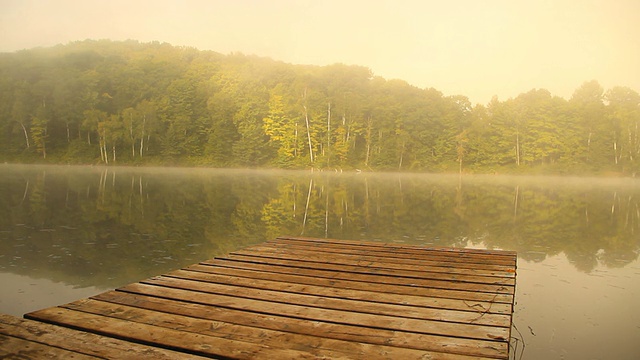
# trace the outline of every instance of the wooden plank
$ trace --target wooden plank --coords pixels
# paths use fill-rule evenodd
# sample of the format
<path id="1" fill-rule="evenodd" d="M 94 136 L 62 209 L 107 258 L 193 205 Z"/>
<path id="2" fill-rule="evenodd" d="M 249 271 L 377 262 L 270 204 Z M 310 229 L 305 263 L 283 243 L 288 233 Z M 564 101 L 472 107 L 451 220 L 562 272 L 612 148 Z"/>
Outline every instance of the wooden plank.
<path id="1" fill-rule="evenodd" d="M 256 256 L 233 254 L 226 257 L 217 258 L 214 264 L 222 266 L 237 266 L 239 262 L 267 265 L 273 272 L 280 271 L 287 273 L 302 273 L 317 277 L 358 281 L 373 283 L 403 285 L 415 288 L 442 290 L 441 295 L 447 294 L 453 298 L 505 302 L 511 303 L 514 287 L 509 285 L 501 285 L 465 283 L 460 283 L 452 281 L 435 280 L 404 277 L 396 277 L 383 274 L 378 276 L 378 272 L 369 273 L 340 271 L 340 267 L 335 267 L 330 264 L 322 266 L 315 263 L 308 263 L 303 261 Z M 221 260 L 231 260 L 235 263 L 224 264 Z M 502 295 L 509 295 L 506 297 L 495 297 L 495 294 Z M 202 262 L 208 264 L 213 262 Z"/>
<path id="2" fill-rule="evenodd" d="M 66 357 L 71 358 L 81 358 L 85 356 L 89 358 L 94 358 L 143 359 L 201 359 L 201 357 L 138 344 L 85 332 L 34 321 L 22 319 L 0 313 L 0 334 L 7 335 L 28 342 L 37 343 L 45 347 L 56 349 L 56 358 Z M 15 348 L 12 354 L 16 356 L 27 356 L 22 351 L 24 343 L 20 342 L 14 342 L 21 345 L 16 353 Z M 12 348 L 5 344 L 0 339 L 0 349 L 8 350 Z M 47 352 L 39 354 L 44 357 Z M 44 349 L 42 346 L 37 348 Z"/>
<path id="3" fill-rule="evenodd" d="M 400 243 L 381 242 L 358 240 L 341 240 L 333 239 L 313 238 L 298 236 L 281 236 L 275 240 L 293 240 L 303 242 L 326 244 L 342 244 L 382 248 L 408 250 L 416 250 L 420 251 L 431 250 L 442 251 L 454 253 L 463 253 L 481 255 L 481 256 L 490 255 L 510 257 L 516 257 L 518 252 L 506 250 L 476 249 L 444 247 L 431 246 L 415 245 Z"/>
<path id="4" fill-rule="evenodd" d="M 354 342 L 403 347 L 420 350 L 439 352 L 445 352 L 493 358 L 500 358 L 506 354 L 507 344 L 503 342 L 486 341 L 467 339 L 454 339 L 410 332 L 406 333 L 378 328 L 370 328 L 354 325 L 340 324 L 309 320 L 285 316 L 259 313 L 217 306 L 213 304 L 197 304 L 186 298 L 175 300 L 144 295 L 126 293 L 119 291 L 113 291 L 98 295 L 94 298 L 99 300 L 192 317 L 275 330 Z"/>
<path id="5" fill-rule="evenodd" d="M 58 324 L 96 333 L 141 343 L 164 347 L 197 355 L 224 357 L 236 359 L 253 359 L 257 358 L 272 359 L 317 359 L 311 353 L 289 349 L 278 349 L 263 345 L 242 341 L 222 338 L 185 331 L 176 330 L 157 326 L 134 322 L 72 310 L 60 307 L 36 311 L 26 315 L 31 319 L 35 319 L 54 324 Z"/>
<path id="6" fill-rule="evenodd" d="M 274 281 L 223 276 L 217 274 L 178 270 L 165 275 L 167 277 L 173 277 L 181 279 L 210 283 L 206 288 L 207 292 L 219 293 L 218 285 L 245 288 L 243 295 L 247 297 L 251 296 L 251 291 L 264 290 L 275 294 L 275 298 L 285 297 L 287 303 L 293 303 L 301 305 L 308 305 L 310 300 L 314 300 L 319 298 L 323 300 L 319 306 L 330 309 L 346 309 L 355 308 L 359 312 L 392 315 L 400 314 L 404 317 L 410 318 L 434 320 L 508 327 L 510 323 L 510 316 L 490 313 L 479 313 L 468 307 L 463 311 L 442 308 L 436 309 L 414 306 L 406 302 L 395 304 L 380 302 L 376 293 L 370 292 L 359 292 L 360 298 L 355 300 L 354 291 L 342 291 L 339 296 L 327 296 L 326 288 L 291 284 Z"/>
<path id="7" fill-rule="evenodd" d="M 142 283 L 127 285 L 119 290 L 124 291 L 173 299 L 183 300 L 188 298 L 195 303 L 206 304 L 269 314 L 276 314 L 319 321 L 326 321 L 345 324 L 383 328 L 392 330 L 484 340 L 507 340 L 509 335 L 509 329 L 505 328 L 482 325 L 474 325 L 414 319 L 394 316 L 368 314 L 345 310 L 324 309 L 310 305 L 299 305 L 242 297 L 243 292 L 229 287 L 227 295 L 217 294 L 197 291 L 193 289 L 206 291 L 205 287 L 199 286 L 198 282 L 164 278 L 155 280 L 154 284 L 160 284 L 164 286 L 158 286 Z M 264 296 L 270 298 L 277 294 L 260 291 Z"/>
<path id="8" fill-rule="evenodd" d="M 402 264 L 421 263 L 435 264 L 435 266 L 464 269 L 493 269 L 501 274 L 497 276 L 504 276 L 502 274 L 513 267 L 513 259 L 507 259 L 501 256 L 497 259 L 493 259 L 489 256 L 485 257 L 472 256 L 465 253 L 454 253 L 439 251 L 430 251 L 426 250 L 422 252 L 400 253 L 382 248 L 363 249 L 355 246 L 351 247 L 341 247 L 337 245 L 313 245 L 281 242 L 267 242 L 258 246 L 274 248 L 275 249 L 296 251 L 309 251 L 328 256 L 338 255 L 357 256 L 368 256 L 373 257 L 382 262 Z"/>
<path id="9" fill-rule="evenodd" d="M 331 257 L 337 255 L 345 255 L 353 257 L 369 256 L 381 263 L 415 265 L 423 266 L 429 269 L 434 268 L 426 271 L 441 271 L 439 272 L 451 271 L 455 273 L 485 276 L 508 277 L 516 277 L 513 271 L 513 266 L 499 263 L 500 267 L 496 270 L 486 269 L 474 265 L 498 265 L 497 261 L 491 261 L 487 260 L 479 263 L 461 256 L 451 256 L 445 253 L 440 252 L 428 255 L 419 253 L 405 254 L 398 255 L 397 253 L 384 250 L 352 249 L 340 247 L 339 245 L 324 246 L 310 246 L 293 243 L 268 242 L 261 245 L 271 247 L 275 249 L 286 249 L 294 251 L 310 251 Z"/>
<path id="10" fill-rule="evenodd" d="M 82 360 L 87 359 L 100 359 L 100 358 L 58 348 L 6 335 L 0 333 L 0 359 L 13 359 L 17 360 L 40 359 L 61 359 L 61 358 Z"/>
<path id="11" fill-rule="evenodd" d="M 514 286 L 515 282 L 514 273 L 504 272 L 504 276 L 487 276 L 474 274 L 470 272 L 462 273 L 460 268 L 454 269 L 450 267 L 434 266 L 428 266 L 431 264 L 421 264 L 414 262 L 406 262 L 402 264 L 378 261 L 378 257 L 362 255 L 357 256 L 337 254 L 319 254 L 315 251 L 298 250 L 294 251 L 284 251 L 280 248 L 271 249 L 260 247 L 254 247 L 250 249 L 237 251 L 230 254 L 278 258 L 318 264 L 308 264 L 310 266 L 335 269 L 342 271 L 384 274 L 392 276 L 440 280 L 486 284 L 493 284 Z"/>
<path id="12" fill-rule="evenodd" d="M 403 359 L 422 359 L 426 357 L 447 359 L 453 356 L 444 354 L 412 349 L 407 349 L 382 345 L 376 345 L 286 332 L 205 319 L 197 317 L 173 314 L 165 310 L 159 311 L 115 304 L 96 300 L 85 300 L 69 304 L 62 307 L 97 315 L 104 316 L 177 330 L 190 332 L 228 339 L 265 345 L 273 348 L 288 349 L 307 352 L 319 358 L 361 357 Z"/>
<path id="13" fill-rule="evenodd" d="M 483 302 L 409 295 L 387 292 L 385 286 L 365 286 L 355 289 L 336 281 L 328 279 L 321 279 L 297 275 L 272 273 L 257 271 L 197 264 L 185 268 L 185 270 L 210 274 L 202 280 L 232 284 L 241 284 L 247 286 L 291 292 L 304 293 L 321 296 L 359 300 L 367 300 L 385 303 L 403 305 L 419 306 L 437 309 L 444 309 L 479 312 L 483 313 L 500 314 L 510 317 L 512 309 L 510 304 Z M 174 276 L 171 272 L 168 276 Z"/>
<path id="14" fill-rule="evenodd" d="M 498 255 L 483 253 L 460 251 L 453 252 L 448 249 L 413 248 L 409 249 L 386 246 L 371 246 L 334 243 L 306 242 L 297 240 L 281 239 L 273 241 L 269 241 L 263 244 L 268 246 L 296 248 L 332 253 L 353 254 L 368 254 L 391 260 L 392 259 L 402 260 L 411 259 L 442 261 L 456 264 L 463 267 L 467 264 L 488 264 L 508 266 L 513 266 L 515 260 L 513 255 Z"/>
<path id="15" fill-rule="evenodd" d="M 308 281 L 329 282 L 331 286 L 349 289 L 374 290 L 394 294 L 455 299 L 470 301 L 481 301 L 495 303 L 511 304 L 514 296 L 507 294 L 498 294 L 456 290 L 438 289 L 421 286 L 405 279 L 396 279 L 385 277 L 366 276 L 357 274 L 345 274 L 338 272 L 315 269 L 300 268 L 288 265 L 296 265 L 286 261 L 276 261 L 268 262 L 264 260 L 253 258 L 246 259 L 235 255 L 234 260 L 227 258 L 218 258 L 202 262 L 201 265 L 224 267 L 236 269 L 259 271 L 266 274 L 283 275 L 296 274 L 301 283 L 308 283 Z"/>

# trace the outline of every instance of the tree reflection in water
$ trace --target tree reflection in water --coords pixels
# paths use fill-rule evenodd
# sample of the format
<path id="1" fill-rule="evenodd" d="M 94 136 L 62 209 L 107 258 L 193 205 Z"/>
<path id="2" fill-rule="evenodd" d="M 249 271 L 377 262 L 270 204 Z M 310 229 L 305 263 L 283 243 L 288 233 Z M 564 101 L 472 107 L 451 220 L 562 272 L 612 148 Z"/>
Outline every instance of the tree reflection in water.
<path id="1" fill-rule="evenodd" d="M 444 246 L 498 248 L 519 251 L 519 264 L 517 320 L 531 326 L 547 309 L 533 311 L 522 304 L 538 304 L 543 291 L 534 287 L 534 282 L 547 290 L 572 289 L 572 294 L 598 288 L 598 274 L 617 269 L 629 269 L 624 275 L 639 284 L 638 253 L 640 246 L 640 185 L 633 179 L 616 179 L 552 177 L 462 176 L 453 175 L 349 173 L 206 169 L 35 166 L 0 165 L 0 273 L 39 279 L 76 288 L 114 288 L 282 235 L 298 235 Z M 558 272 L 573 279 L 555 288 L 552 276 Z M 638 292 L 640 285 L 625 290 L 616 299 Z M 527 333 L 531 352 L 540 338 Z M 638 323 L 638 310 L 633 310 L 626 321 Z M 550 336 L 538 348 L 553 349 Z M 576 309 L 574 299 L 557 308 Z M 554 325 L 538 324 L 541 335 Z M 631 325 L 630 335 L 639 340 L 638 329 Z M 16 300 L 5 295 L 0 304 Z M 573 320 L 580 323 L 585 318 L 578 316 Z M 560 258 L 567 266 L 555 264 Z M 552 263 L 554 271 L 545 273 Z"/>

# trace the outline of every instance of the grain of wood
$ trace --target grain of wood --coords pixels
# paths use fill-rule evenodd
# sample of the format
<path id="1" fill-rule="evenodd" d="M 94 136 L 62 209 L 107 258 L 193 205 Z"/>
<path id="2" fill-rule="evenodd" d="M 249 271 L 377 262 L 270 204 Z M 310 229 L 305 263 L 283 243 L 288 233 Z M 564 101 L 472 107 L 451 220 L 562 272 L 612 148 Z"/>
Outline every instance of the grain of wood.
<path id="1" fill-rule="evenodd" d="M 255 270 L 229 267 L 217 266 L 210 264 L 198 264 L 186 267 L 185 271 L 201 272 L 215 276 L 228 276 L 234 279 L 244 279 L 251 282 L 256 287 L 266 284 L 285 291 L 296 292 L 297 287 L 301 288 L 300 292 L 309 293 L 325 296 L 366 300 L 373 298 L 379 302 L 408 305 L 477 312 L 479 308 L 484 312 L 498 314 L 511 315 L 512 311 L 511 304 L 481 301 L 465 300 L 412 295 L 407 293 L 399 293 L 393 292 L 397 287 L 380 284 L 373 286 L 367 283 L 327 279 L 295 274 L 273 273 L 260 269 Z M 272 285 L 278 283 L 282 285 Z M 269 281 L 264 283 L 260 281 Z"/>
<path id="2" fill-rule="evenodd" d="M 148 359 L 186 359 L 201 359 L 201 357 L 170 351 L 165 349 L 146 346 L 96 334 L 53 325 L 41 322 L 13 317 L 8 315 L 0 314 L 0 334 L 7 335 L 25 341 L 60 350 L 56 358 L 63 358 L 67 357 L 78 358 L 82 356 L 102 358 L 116 358 L 125 360 Z M 24 355 L 23 348 L 24 343 L 20 343 L 19 351 L 14 351 L 12 355 Z M 9 350 L 9 345 L 0 341 L 0 349 Z"/>
<path id="3" fill-rule="evenodd" d="M 316 321 L 284 316 L 252 312 L 245 309 L 237 309 L 193 303 L 189 298 L 166 299 L 153 296 L 112 291 L 98 295 L 95 299 L 109 302 L 193 317 L 294 333 L 355 342 L 402 347 L 427 351 L 455 353 L 498 358 L 502 354 L 506 353 L 507 346 L 503 343 L 466 339 L 449 338 L 413 333 L 405 333 L 384 329 Z"/>
<path id="4" fill-rule="evenodd" d="M 0 340 L 14 347 L 26 341 L 35 351 L 42 345 L 84 356 L 107 358 L 120 351 L 123 344 L 132 344 L 132 349 L 157 351 L 155 358 L 177 354 L 182 356 L 242 359 L 316 359 L 323 358 L 342 359 L 508 359 L 516 274 L 516 253 L 507 251 L 446 248 L 426 246 L 298 237 L 283 237 L 132 284 L 83 300 L 27 314 L 27 318 L 39 321 L 40 327 L 29 322 L 13 324 L 0 321 Z M 50 345 L 14 336 L 21 331 L 26 333 L 42 332 L 41 341 Z M 61 344 L 66 332 L 82 333 L 66 345 Z M 87 351 L 82 344 L 102 343 L 103 350 Z M 3 330 L 12 329 L 14 335 L 3 334 Z"/>

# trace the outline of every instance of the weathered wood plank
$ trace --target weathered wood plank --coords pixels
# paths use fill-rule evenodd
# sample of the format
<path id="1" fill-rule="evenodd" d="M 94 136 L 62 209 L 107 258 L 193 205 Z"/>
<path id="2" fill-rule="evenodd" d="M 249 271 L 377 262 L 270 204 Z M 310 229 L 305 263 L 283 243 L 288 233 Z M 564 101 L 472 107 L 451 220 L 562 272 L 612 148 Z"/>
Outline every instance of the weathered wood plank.
<path id="1" fill-rule="evenodd" d="M 76 359 L 80 360 L 89 359 L 100 359 L 99 357 L 95 357 L 55 347 L 49 346 L 35 342 L 18 338 L 0 333 L 0 359 L 13 359 L 17 360 L 42 359 Z"/>
<path id="2" fill-rule="evenodd" d="M 31 319 L 67 326 L 104 335 L 157 346 L 165 347 L 198 355 L 224 357 L 236 359 L 254 359 L 258 358 L 271 359 L 317 359 L 314 355 L 306 352 L 289 349 L 277 349 L 264 345 L 229 339 L 225 339 L 217 337 L 134 322 L 57 307 L 37 311 L 26 315 Z M 345 355 L 337 358 L 346 358 Z"/>
<path id="3" fill-rule="evenodd" d="M 511 326 L 510 316 L 497 314 L 472 312 L 473 308 L 467 308 L 465 312 L 448 309 L 436 309 L 414 306 L 407 303 L 393 304 L 381 303 L 375 293 L 369 293 L 367 298 L 353 299 L 354 291 L 342 292 L 339 297 L 333 296 L 327 296 L 324 287 L 316 287 L 283 283 L 275 281 L 270 281 L 222 276 L 216 274 L 179 270 L 164 276 L 207 283 L 213 283 L 208 286 L 201 286 L 208 292 L 221 293 L 218 285 L 223 285 L 223 295 L 227 286 L 247 289 L 241 293 L 246 297 L 257 296 L 258 299 L 266 299 L 261 292 L 253 295 L 254 291 L 264 290 L 273 295 L 273 299 L 286 299 L 287 303 L 316 306 L 324 308 L 352 311 L 375 314 L 395 315 L 409 318 L 477 324 L 507 327 Z M 317 299 L 323 299 L 319 304 Z"/>
<path id="4" fill-rule="evenodd" d="M 242 297 L 242 292 L 230 287 L 226 295 L 202 292 L 206 290 L 206 286 L 200 286 L 197 282 L 182 280 L 161 278 L 163 279 L 154 279 L 153 284 L 163 286 L 155 286 L 151 284 L 143 283 L 127 285 L 119 290 L 130 292 L 182 300 L 187 298 L 196 303 L 207 304 L 251 311 L 259 313 L 278 314 L 318 321 L 325 321 L 362 326 L 383 328 L 392 330 L 484 340 L 508 340 L 510 329 L 483 325 L 474 325 L 415 319 L 384 315 L 376 315 L 343 310 L 326 309 L 322 308 L 270 301 Z M 274 296 L 266 291 L 260 291 L 265 297 L 270 298 Z M 318 302 L 324 300 L 319 298 Z"/>
<path id="5" fill-rule="evenodd" d="M 175 314 L 165 311 L 158 311 L 121 305 L 95 300 L 84 300 L 62 306 L 69 309 L 129 321 L 187 332 L 264 345 L 274 348 L 286 349 L 307 352 L 319 358 L 337 358 L 341 357 L 379 359 L 423 359 L 428 356 L 434 359 L 452 359 L 451 355 L 420 350 L 410 349 L 340 340 L 267 329 L 251 326 L 238 325 L 231 323 Z"/>
<path id="6" fill-rule="evenodd" d="M 463 267 L 469 264 L 484 264 L 499 265 L 510 267 L 514 265 L 514 255 L 499 255 L 483 253 L 460 251 L 453 252 L 448 249 L 412 248 L 399 248 L 388 246 L 376 246 L 358 245 L 327 242 L 308 242 L 296 240 L 282 239 L 272 241 L 269 241 L 263 244 L 268 246 L 304 249 L 329 253 L 333 253 L 357 255 L 363 253 L 377 256 L 383 259 L 392 260 L 409 260 L 413 259 L 439 261 Z"/>
<path id="7" fill-rule="evenodd" d="M 98 300 L 198 318 L 301 334 L 311 335 L 326 338 L 398 347 L 404 347 L 412 349 L 487 357 L 492 358 L 500 358 L 506 354 L 507 344 L 503 342 L 485 341 L 469 339 L 449 338 L 409 332 L 402 332 L 378 328 L 370 328 L 354 325 L 315 321 L 279 315 L 265 314 L 223 307 L 212 304 L 202 304 L 194 303 L 189 299 L 175 300 L 145 295 L 125 293 L 120 291 L 113 291 L 94 296 Z"/>
<path id="8" fill-rule="evenodd" d="M 91 356 L 43 344 L 7 335 L 0 333 L 0 359 L 13 359 L 17 360 L 40 359 L 76 359 L 80 360 L 91 359 L 100 359 L 99 357 Z"/>
<path id="9" fill-rule="evenodd" d="M 238 269 L 258 271 L 268 274 L 288 275 L 292 274 L 316 281 L 329 282 L 331 286 L 350 289 L 370 290 L 374 289 L 381 292 L 386 292 L 395 294 L 454 299 L 469 301 L 481 301 L 495 303 L 512 304 L 513 295 L 505 294 L 484 293 L 478 292 L 431 288 L 422 286 L 406 279 L 383 277 L 378 278 L 374 275 L 345 274 L 340 272 L 294 267 L 298 263 L 287 261 L 273 261 L 269 262 L 258 258 L 234 256 L 233 258 L 218 258 L 201 262 L 202 265 L 223 267 Z"/>
<path id="10" fill-rule="evenodd" d="M 172 351 L 160 348 L 151 347 L 90 333 L 52 325 L 2 314 L 0 314 L 0 334 L 6 335 L 61 350 L 56 350 L 56 358 L 69 357 L 81 358 L 81 354 L 87 357 L 129 359 L 133 360 L 140 359 L 201 359 L 201 357 Z M 0 349 L 8 350 L 12 348 L 0 341 Z M 13 355 L 27 356 L 21 352 L 13 352 Z M 24 344 L 20 343 L 20 351 Z"/>
<path id="11" fill-rule="evenodd" d="M 481 263 L 474 263 L 473 259 L 469 259 L 465 256 L 451 256 L 444 252 L 432 252 L 432 254 L 410 253 L 398 255 L 396 252 L 390 252 L 383 249 L 374 248 L 374 250 L 362 249 L 359 247 L 353 247 L 356 249 L 344 248 L 336 244 L 331 244 L 328 247 L 323 244 L 310 246 L 306 244 L 299 244 L 295 242 L 291 244 L 279 242 L 267 242 L 261 245 L 266 246 L 276 249 L 286 249 L 294 251 L 310 251 L 332 257 L 336 255 L 351 256 L 369 256 L 374 258 L 377 262 L 401 265 L 417 265 L 426 268 L 422 271 L 445 272 L 483 276 L 508 277 L 515 277 L 513 270 L 513 266 L 499 263 L 488 259 Z M 485 269 L 486 265 L 501 265 L 495 270 Z"/>
<path id="12" fill-rule="evenodd" d="M 304 293 L 328 297 L 373 301 L 392 304 L 418 306 L 431 308 L 467 311 L 495 314 L 501 314 L 510 318 L 512 311 L 511 304 L 496 303 L 465 300 L 418 296 L 388 292 L 385 285 L 373 286 L 369 284 L 356 288 L 348 287 L 349 283 L 344 284 L 340 281 L 289 274 L 269 273 L 259 271 L 239 269 L 197 264 L 188 267 L 183 270 L 211 274 L 202 280 L 232 284 L 240 284 L 253 287 L 299 293 Z M 167 275 L 173 276 L 173 272 Z"/>
<path id="13" fill-rule="evenodd" d="M 481 284 L 471 283 L 461 283 L 453 281 L 435 280 L 406 277 L 396 277 L 391 275 L 381 274 L 382 270 L 369 272 L 357 272 L 341 271 L 339 267 L 335 267 L 330 264 L 321 265 L 297 260 L 283 259 L 268 257 L 233 254 L 223 257 L 217 258 L 215 264 L 223 266 L 222 260 L 231 260 L 236 262 L 228 266 L 238 266 L 238 262 L 268 265 L 274 271 L 284 271 L 285 273 L 308 274 L 312 276 L 334 279 L 341 279 L 373 283 L 401 285 L 448 291 L 449 295 L 454 298 L 503 302 L 510 303 L 514 292 L 514 286 L 506 285 Z M 494 298 L 495 294 L 509 295 L 501 299 Z M 444 292 L 440 292 L 441 296 L 446 296 Z M 206 264 L 211 262 L 202 262 Z"/>
<path id="14" fill-rule="evenodd" d="M 486 276 L 460 273 L 459 271 L 445 271 L 453 268 L 439 266 L 429 267 L 429 264 L 420 264 L 416 262 L 400 264 L 380 261 L 377 257 L 364 255 L 354 255 L 329 254 L 319 255 L 316 251 L 296 250 L 285 250 L 278 248 L 255 247 L 250 249 L 237 251 L 230 254 L 256 256 L 299 261 L 307 263 L 307 266 L 342 271 L 383 274 L 392 276 L 439 280 L 446 280 L 460 282 L 486 284 L 492 284 L 514 286 L 515 280 L 512 273 L 505 272 L 506 276 Z"/>
<path id="15" fill-rule="evenodd" d="M 302 242 L 326 244 L 342 244 L 372 247 L 393 249 L 426 251 L 433 250 L 454 253 L 460 253 L 475 254 L 483 256 L 488 255 L 511 257 L 518 256 L 515 251 L 503 250 L 477 249 L 444 247 L 430 246 L 414 245 L 397 242 L 393 243 L 387 242 L 370 241 L 360 240 L 344 240 L 317 238 L 313 238 L 298 236 L 280 236 L 276 240 L 294 240 Z"/>
<path id="16" fill-rule="evenodd" d="M 298 252 L 298 251 L 313 252 L 325 257 L 338 256 L 357 257 L 364 256 L 373 257 L 379 262 L 401 264 L 426 264 L 439 267 L 454 268 L 462 270 L 474 269 L 477 270 L 492 270 L 499 274 L 496 276 L 509 276 L 513 274 L 508 271 L 513 268 L 513 259 L 493 259 L 489 257 L 483 258 L 473 257 L 468 254 L 450 253 L 439 251 L 428 251 L 412 253 L 400 254 L 396 252 L 378 248 L 368 249 L 361 249 L 360 247 L 346 248 L 335 245 L 328 246 L 323 244 L 319 245 L 312 245 L 293 243 L 267 242 L 258 246 L 271 248 L 274 250 Z"/>

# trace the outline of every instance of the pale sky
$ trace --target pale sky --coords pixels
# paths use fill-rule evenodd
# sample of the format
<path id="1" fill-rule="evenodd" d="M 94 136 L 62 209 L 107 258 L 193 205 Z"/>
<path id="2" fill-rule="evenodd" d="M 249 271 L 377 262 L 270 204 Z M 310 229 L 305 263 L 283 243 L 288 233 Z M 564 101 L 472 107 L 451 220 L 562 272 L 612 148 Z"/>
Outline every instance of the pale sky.
<path id="1" fill-rule="evenodd" d="M 224 53 L 239 52 L 268 57 L 289 63 L 324 65 L 339 63 L 367 66 L 376 75 L 389 79 L 399 78 L 421 88 L 433 87 L 447 95 L 465 95 L 474 103 L 486 104 L 495 94 L 502 101 L 535 88 L 545 88 L 553 94 L 567 98 L 585 81 L 596 80 L 606 89 L 616 86 L 628 86 L 640 92 L 640 0 L 356 0 L 19 0 L 0 0 L 0 53 L 41 46 L 47 47 L 85 39 L 138 40 L 142 42 L 156 41 Z"/>

